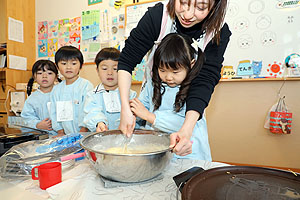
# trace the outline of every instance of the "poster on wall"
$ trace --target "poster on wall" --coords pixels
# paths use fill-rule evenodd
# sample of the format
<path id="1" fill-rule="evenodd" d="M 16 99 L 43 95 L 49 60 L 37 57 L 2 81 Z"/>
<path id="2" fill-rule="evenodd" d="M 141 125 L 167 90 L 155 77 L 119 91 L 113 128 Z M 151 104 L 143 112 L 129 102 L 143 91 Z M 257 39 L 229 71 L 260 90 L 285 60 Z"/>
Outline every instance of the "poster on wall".
<path id="1" fill-rule="evenodd" d="M 48 55 L 48 40 L 46 39 L 42 40 L 38 40 L 38 57 L 47 57 Z"/>
<path id="2" fill-rule="evenodd" d="M 88 11 L 84 11 L 82 12 L 81 21 L 81 39 L 80 43 L 82 52 L 85 58 L 86 63 L 87 62 L 93 62 L 96 55 L 100 49 L 100 31 L 101 33 L 100 29 L 100 10 L 90 10 Z"/>
<path id="3" fill-rule="evenodd" d="M 64 18 L 66 19 L 48 21 L 38 22 L 38 38 L 44 38 L 39 40 L 38 41 L 38 57 L 54 57 L 55 53 L 60 47 L 68 45 L 74 46 L 80 49 L 81 35 L 81 17 L 77 17 L 73 18 Z"/>
<path id="4" fill-rule="evenodd" d="M 48 24 L 48 38 L 57 38 L 58 36 L 58 24 L 59 26 L 58 22 L 59 24 L 58 20 L 52 20 L 54 21 L 49 21 Z"/>
<path id="5" fill-rule="evenodd" d="M 102 3 L 102 0 L 88 0 L 88 5 L 92 5 L 100 3 Z"/>
<path id="6" fill-rule="evenodd" d="M 53 39 L 48 39 L 48 57 L 54 57 L 55 54 L 58 49 L 58 39 L 56 38 L 51 38 Z"/>
<path id="7" fill-rule="evenodd" d="M 98 10 L 91 10 L 89 11 L 83 11 L 82 14 L 81 18 L 82 20 L 82 28 L 81 26 L 82 32 L 82 40 L 92 39 L 96 39 L 96 38 L 100 33 L 99 23 L 100 17 L 100 11 Z"/>
<path id="8" fill-rule="evenodd" d="M 38 22 L 38 39 L 47 39 L 48 37 L 48 22 L 46 21 L 42 21 L 44 22 Z"/>
<path id="9" fill-rule="evenodd" d="M 67 18 L 65 19 L 63 19 L 59 20 L 58 33 L 60 38 L 61 37 L 69 37 L 70 26 L 69 25 L 69 19 Z"/>

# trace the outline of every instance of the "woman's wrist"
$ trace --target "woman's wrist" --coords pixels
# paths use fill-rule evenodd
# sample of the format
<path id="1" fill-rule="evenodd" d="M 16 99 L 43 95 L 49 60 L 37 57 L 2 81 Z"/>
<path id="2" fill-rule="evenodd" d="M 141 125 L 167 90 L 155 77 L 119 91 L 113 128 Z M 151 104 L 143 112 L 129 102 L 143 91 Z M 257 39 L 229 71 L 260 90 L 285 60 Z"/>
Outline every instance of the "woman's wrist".
<path id="1" fill-rule="evenodd" d="M 197 111 L 191 110 L 187 112 L 186 111 L 186 116 L 183 124 L 179 132 L 183 132 L 190 138 L 192 136 L 193 130 L 197 122 L 200 115 Z"/>

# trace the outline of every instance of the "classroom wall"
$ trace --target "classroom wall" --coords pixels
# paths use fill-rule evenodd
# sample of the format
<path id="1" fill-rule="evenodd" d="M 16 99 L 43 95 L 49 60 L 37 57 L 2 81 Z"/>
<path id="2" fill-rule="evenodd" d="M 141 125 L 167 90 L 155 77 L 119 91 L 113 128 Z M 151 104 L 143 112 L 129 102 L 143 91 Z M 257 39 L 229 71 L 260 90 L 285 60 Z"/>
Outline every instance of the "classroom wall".
<path id="1" fill-rule="evenodd" d="M 272 105 L 276 103 L 278 96 L 278 92 L 284 81 L 263 81 L 231 82 L 222 81 L 218 84 L 212 97 L 212 99 L 207 109 L 207 117 L 209 137 L 213 160 L 247 164 L 254 164 L 270 166 L 275 166 L 300 169 L 300 144 L 300 105 L 299 101 L 300 97 L 300 81 L 286 81 L 281 91 L 281 95 L 285 95 L 288 108 L 293 112 L 292 133 L 288 135 L 278 135 L 271 133 L 263 127 L 268 112 Z"/>

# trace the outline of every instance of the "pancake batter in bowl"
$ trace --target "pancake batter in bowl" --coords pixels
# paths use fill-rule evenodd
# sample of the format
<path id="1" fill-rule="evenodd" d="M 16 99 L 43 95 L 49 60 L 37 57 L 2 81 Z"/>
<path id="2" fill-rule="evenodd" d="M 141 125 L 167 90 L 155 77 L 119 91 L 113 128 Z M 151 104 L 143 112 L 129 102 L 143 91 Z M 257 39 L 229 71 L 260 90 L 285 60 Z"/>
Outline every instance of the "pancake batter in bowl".
<path id="1" fill-rule="evenodd" d="M 117 154 L 141 154 L 153 152 L 165 150 L 167 148 L 163 145 L 149 144 L 145 145 L 133 146 L 132 147 L 125 145 L 128 147 L 114 147 L 106 149 L 104 152 L 108 153 Z"/>

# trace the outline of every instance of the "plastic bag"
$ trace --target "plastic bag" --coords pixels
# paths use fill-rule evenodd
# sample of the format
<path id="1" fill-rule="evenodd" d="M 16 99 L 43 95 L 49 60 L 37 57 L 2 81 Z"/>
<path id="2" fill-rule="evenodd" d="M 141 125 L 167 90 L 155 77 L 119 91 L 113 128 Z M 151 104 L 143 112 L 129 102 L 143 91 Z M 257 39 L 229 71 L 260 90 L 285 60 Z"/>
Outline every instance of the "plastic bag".
<path id="1" fill-rule="evenodd" d="M 62 137 L 49 139 L 45 140 L 35 140 L 22 143 L 14 146 L 10 149 L 3 155 L 0 158 L 0 176 L 3 178 L 13 179 L 24 178 L 30 178 L 32 168 L 38 165 L 49 162 L 58 161 L 61 157 L 75 153 L 76 153 L 82 150 L 82 148 L 79 143 L 79 141 L 83 136 L 80 134 L 70 134 Z M 65 163 L 67 167 L 71 162 L 66 161 Z"/>
<path id="2" fill-rule="evenodd" d="M 270 132 L 277 134 L 289 134 L 291 133 L 292 113 L 287 111 L 289 110 L 288 109 L 285 103 L 285 96 L 281 98 L 280 98 L 276 104 L 272 106 L 271 110 L 269 112 L 269 116 L 267 120 L 266 121 L 265 128 L 269 128 L 270 130 Z"/>

